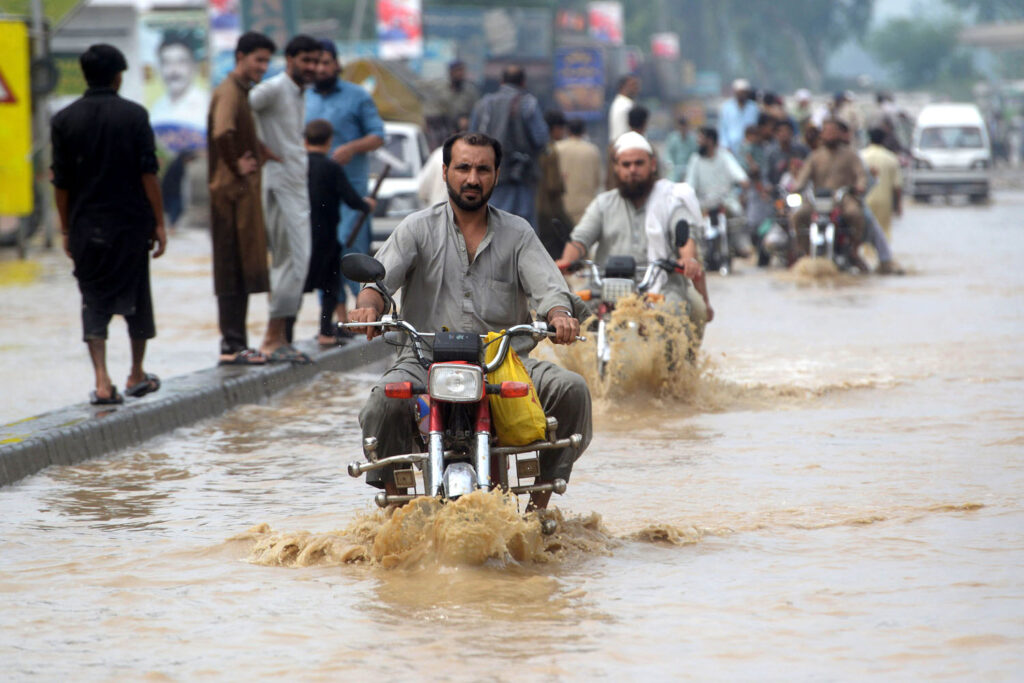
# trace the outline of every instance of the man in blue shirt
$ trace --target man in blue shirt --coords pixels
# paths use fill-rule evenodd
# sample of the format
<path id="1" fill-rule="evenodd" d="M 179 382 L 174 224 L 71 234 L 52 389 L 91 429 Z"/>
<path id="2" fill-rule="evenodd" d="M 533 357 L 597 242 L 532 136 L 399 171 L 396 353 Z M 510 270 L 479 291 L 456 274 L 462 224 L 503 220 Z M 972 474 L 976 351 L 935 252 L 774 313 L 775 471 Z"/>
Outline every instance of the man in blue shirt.
<path id="1" fill-rule="evenodd" d="M 336 45 L 331 41 L 324 39 L 314 88 L 306 93 L 306 122 L 316 119 L 325 119 L 330 122 L 334 133 L 333 142 L 329 155 L 334 161 L 342 165 L 349 182 L 359 196 L 368 196 L 369 168 L 368 153 L 382 146 L 384 142 L 384 129 L 382 120 L 370 94 L 360 86 L 340 79 L 341 67 L 338 63 Z M 342 204 L 338 235 L 341 244 L 345 245 L 361 212 Z M 351 252 L 369 253 L 371 227 L 369 215 L 361 227 L 359 235 L 352 248 L 343 250 L 343 254 Z M 339 287 L 339 302 L 335 310 L 340 321 L 348 319 L 343 287 Z M 354 296 L 358 294 L 361 285 L 341 277 L 342 285 L 347 286 Z"/>
<path id="2" fill-rule="evenodd" d="M 750 84 L 746 79 L 738 79 L 733 82 L 732 88 L 734 97 L 722 103 L 720 111 L 718 125 L 719 144 L 734 154 L 739 154 L 747 127 L 757 124 L 759 109 L 757 104 L 754 100 Z"/>

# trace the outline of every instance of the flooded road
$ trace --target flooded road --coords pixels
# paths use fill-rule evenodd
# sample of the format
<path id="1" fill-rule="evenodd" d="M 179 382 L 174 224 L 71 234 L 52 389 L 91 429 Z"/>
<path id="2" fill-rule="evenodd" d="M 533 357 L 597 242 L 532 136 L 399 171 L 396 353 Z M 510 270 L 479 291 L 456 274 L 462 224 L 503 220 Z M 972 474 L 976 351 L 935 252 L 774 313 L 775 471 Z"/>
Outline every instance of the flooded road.
<path id="1" fill-rule="evenodd" d="M 577 464 L 567 495 L 554 500 L 566 522 L 526 560 L 446 565 L 423 555 L 389 569 L 374 559 L 374 542 L 390 525 L 371 503 L 370 490 L 342 470 L 358 451 L 356 416 L 374 374 L 326 376 L 267 405 L 247 407 L 108 458 L 49 470 L 0 491 L 0 655 L 8 677 L 169 679 L 271 677 L 499 680 L 609 677 L 786 679 L 933 678 L 1017 680 L 1024 665 L 1024 279 L 1024 194 L 1005 192 L 989 207 L 913 205 L 896 228 L 895 251 L 912 272 L 904 278 L 816 280 L 747 269 L 733 277 L 709 281 L 717 315 L 704 340 L 709 366 L 688 395 L 675 400 L 632 395 L 598 402 L 593 445 Z M 456 521 L 442 530 L 452 543 L 472 544 L 472 528 Z"/>

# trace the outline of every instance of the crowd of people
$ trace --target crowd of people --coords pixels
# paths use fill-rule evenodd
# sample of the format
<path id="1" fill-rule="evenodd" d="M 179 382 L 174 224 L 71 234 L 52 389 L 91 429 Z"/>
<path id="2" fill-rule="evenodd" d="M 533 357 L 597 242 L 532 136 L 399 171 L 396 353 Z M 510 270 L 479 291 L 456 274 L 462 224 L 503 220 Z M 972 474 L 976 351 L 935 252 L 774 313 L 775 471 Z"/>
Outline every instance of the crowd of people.
<path id="1" fill-rule="evenodd" d="M 421 330 L 492 331 L 528 322 L 533 314 L 549 322 L 556 343 L 573 343 L 588 309 L 568 288 L 564 275 L 578 259 L 626 256 L 637 262 L 674 261 L 676 271 L 662 273 L 651 288 L 676 315 L 688 317 L 699 340 L 714 317 L 701 252 L 703 216 L 721 207 L 740 227 L 731 248 L 742 258 L 757 244 L 776 190 L 853 188 L 841 207 L 855 239 L 874 243 L 884 270 L 894 269 L 886 238 L 892 216 L 900 214 L 899 167 L 892 150 L 895 137 L 883 121 L 868 127 L 869 146 L 860 154 L 853 148 L 862 127 L 841 93 L 827 111 L 814 110 L 800 92 L 791 112 L 770 92 L 755 100 L 748 82 L 739 79 L 718 115 L 718 126 L 693 129 L 683 117 L 659 153 L 646 135 L 650 111 L 635 101 L 642 83 L 635 74 L 622 78 L 609 111 L 610 142 L 605 151 L 587 139 L 585 122 L 542 109 L 520 66 L 506 66 L 498 91 L 481 97 L 465 79 L 465 66 L 456 61 L 437 88 L 446 103 L 428 116 L 428 133 L 441 142 L 420 173 L 420 195 L 427 207 L 404 218 L 376 255 L 386 268 L 385 287 L 403 295 L 403 315 Z M 295 321 L 305 292 L 320 291 L 319 341 L 323 346 L 344 343 L 349 335 L 333 321 L 368 323 L 380 319 L 387 300 L 375 286 L 344 281 L 339 265 L 345 251 L 368 253 L 374 200 L 368 195 L 369 153 L 384 144 L 383 122 L 368 92 L 342 79 L 335 44 L 299 34 L 284 47 L 284 71 L 264 79 L 276 47 L 269 37 L 251 31 L 238 38 L 234 69 L 213 93 L 208 110 L 208 161 L 214 286 L 221 334 L 219 364 L 247 366 L 312 361 L 293 345 Z M 97 377 L 92 403 L 123 402 L 106 369 L 105 339 L 112 314 L 125 316 L 134 357 L 124 394 L 138 397 L 159 389 L 160 379 L 142 368 L 146 342 L 155 335 L 148 269 L 149 257 L 162 255 L 167 241 L 152 131 L 143 108 L 116 96 L 127 61 L 114 47 L 96 44 L 80 57 L 89 91 L 53 119 L 54 181 L 65 244 L 83 295 L 83 329 Z M 558 417 L 559 435 L 583 434 L 582 448 L 548 452 L 542 457 L 540 483 L 566 479 L 592 433 L 590 397 L 584 378 L 557 365 L 525 359 L 546 414 Z M 424 380 L 423 368 L 404 352 L 374 387 L 359 420 L 365 437 L 375 437 L 381 457 L 408 451 L 413 434 L 404 403 L 383 400 L 386 382 Z M 250 294 L 269 293 L 269 319 L 259 347 L 249 345 L 246 322 Z M 803 207 L 791 215 L 793 232 L 804 236 L 810 214 Z M 394 493 L 394 482 L 382 475 L 370 482 Z M 372 338 L 380 328 L 358 327 Z M 356 307 L 345 307 L 349 291 Z"/>

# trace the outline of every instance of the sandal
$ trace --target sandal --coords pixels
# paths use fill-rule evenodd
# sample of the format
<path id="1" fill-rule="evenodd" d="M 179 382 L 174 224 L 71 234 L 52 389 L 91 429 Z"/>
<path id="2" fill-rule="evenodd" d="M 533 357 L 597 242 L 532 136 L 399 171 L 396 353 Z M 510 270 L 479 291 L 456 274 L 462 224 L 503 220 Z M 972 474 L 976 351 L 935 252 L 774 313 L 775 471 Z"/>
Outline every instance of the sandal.
<path id="1" fill-rule="evenodd" d="M 154 374 L 146 373 L 144 380 L 130 387 L 126 387 L 124 395 L 138 398 L 150 393 L 155 392 L 160 389 L 161 385 L 159 377 Z"/>
<path id="2" fill-rule="evenodd" d="M 266 357 L 261 353 L 252 349 L 245 349 L 229 356 L 224 353 L 220 358 L 218 365 L 223 366 L 235 365 L 252 366 L 256 365 L 261 366 L 267 363 Z"/>
<path id="3" fill-rule="evenodd" d="M 285 362 L 302 365 L 313 363 L 312 359 L 306 354 L 289 345 L 284 345 L 271 352 L 267 358 L 268 362 L 273 363 L 281 363 Z"/>
<path id="4" fill-rule="evenodd" d="M 94 389 L 90 394 L 90 405 L 118 405 L 123 403 L 124 399 L 118 392 L 116 386 L 111 386 L 111 395 L 108 397 L 99 397 Z"/>

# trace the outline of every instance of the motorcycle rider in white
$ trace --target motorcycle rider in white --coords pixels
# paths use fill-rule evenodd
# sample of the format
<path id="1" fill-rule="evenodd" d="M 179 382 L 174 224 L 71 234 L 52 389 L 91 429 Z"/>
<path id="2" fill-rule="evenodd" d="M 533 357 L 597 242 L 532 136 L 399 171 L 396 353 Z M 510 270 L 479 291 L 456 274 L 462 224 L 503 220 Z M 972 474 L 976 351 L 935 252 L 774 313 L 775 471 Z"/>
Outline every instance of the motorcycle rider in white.
<path id="1" fill-rule="evenodd" d="M 674 228 L 679 219 L 687 220 L 695 234 L 701 224 L 700 210 L 692 189 L 684 183 L 675 184 L 665 179 L 656 179 L 657 159 L 649 142 L 640 134 L 632 131 L 619 137 L 614 144 L 615 160 L 614 168 L 619 187 L 599 194 L 590 204 L 574 229 L 561 257 L 556 263 L 564 272 L 575 261 L 586 257 L 589 250 L 595 246 L 594 261 L 603 265 L 611 255 L 632 255 L 638 263 L 647 262 L 652 256 L 652 248 L 660 257 L 676 261 L 686 270 L 686 274 L 661 275 L 657 291 L 665 296 L 667 302 L 684 305 L 700 336 L 712 313 L 705 291 L 698 291 L 691 280 L 703 280 L 703 270 L 695 240 L 691 236 L 682 248 L 675 250 Z M 651 234 L 656 236 L 655 244 L 651 244 Z"/>

